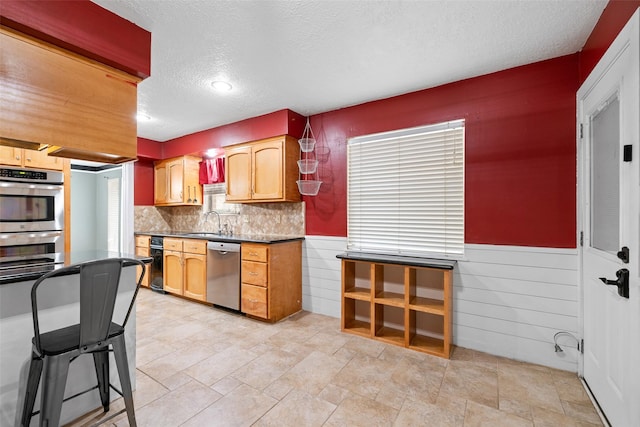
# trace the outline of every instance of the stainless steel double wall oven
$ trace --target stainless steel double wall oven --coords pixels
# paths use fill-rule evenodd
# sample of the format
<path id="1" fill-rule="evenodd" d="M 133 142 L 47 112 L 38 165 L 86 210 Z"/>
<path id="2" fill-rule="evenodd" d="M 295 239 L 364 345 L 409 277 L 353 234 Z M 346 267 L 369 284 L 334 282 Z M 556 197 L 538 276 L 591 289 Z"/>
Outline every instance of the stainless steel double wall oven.
<path id="1" fill-rule="evenodd" d="M 27 275 L 31 272 L 52 269 L 52 264 L 59 261 L 64 250 L 64 173 L 57 171 L 4 167 L 0 167 L 0 280 Z"/>

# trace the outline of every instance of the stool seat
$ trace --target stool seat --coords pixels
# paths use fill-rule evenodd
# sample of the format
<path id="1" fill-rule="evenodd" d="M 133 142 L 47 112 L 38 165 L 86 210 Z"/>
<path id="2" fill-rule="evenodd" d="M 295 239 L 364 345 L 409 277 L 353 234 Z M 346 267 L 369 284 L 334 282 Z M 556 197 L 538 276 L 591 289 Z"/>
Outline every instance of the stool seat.
<path id="1" fill-rule="evenodd" d="M 76 324 L 64 328 L 40 334 L 40 347 L 43 356 L 53 356 L 79 349 L 80 337 L 80 324 Z M 110 339 L 116 336 L 124 333 L 124 328 L 116 323 L 111 322 L 107 338 Z M 35 346 L 35 336 L 31 341 Z"/>

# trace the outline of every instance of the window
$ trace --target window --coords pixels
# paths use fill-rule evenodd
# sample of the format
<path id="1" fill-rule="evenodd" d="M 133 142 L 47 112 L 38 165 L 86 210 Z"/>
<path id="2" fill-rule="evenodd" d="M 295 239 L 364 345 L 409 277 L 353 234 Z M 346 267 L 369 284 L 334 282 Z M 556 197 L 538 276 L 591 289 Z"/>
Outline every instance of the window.
<path id="1" fill-rule="evenodd" d="M 356 251 L 415 256 L 440 256 L 455 257 L 463 254 L 464 246 L 464 120 L 351 138 L 348 142 L 347 250 Z"/>

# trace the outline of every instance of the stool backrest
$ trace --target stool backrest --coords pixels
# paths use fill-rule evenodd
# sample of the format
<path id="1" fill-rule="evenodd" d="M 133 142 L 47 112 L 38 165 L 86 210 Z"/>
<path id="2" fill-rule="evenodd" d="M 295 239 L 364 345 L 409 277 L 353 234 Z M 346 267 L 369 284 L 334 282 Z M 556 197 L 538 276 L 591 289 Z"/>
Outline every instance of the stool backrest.
<path id="1" fill-rule="evenodd" d="M 107 339 L 113 315 L 122 267 L 122 259 L 108 259 L 103 261 L 80 265 L 80 347 L 85 347 Z"/>
<path id="2" fill-rule="evenodd" d="M 125 265 L 140 266 L 141 270 L 127 313 L 121 326 L 124 327 L 132 310 L 139 288 L 145 273 L 145 265 L 141 261 L 130 258 L 110 258 L 96 261 L 91 261 L 57 269 L 42 276 L 33 285 L 31 294 L 35 344 L 37 350 L 41 353 L 37 300 L 37 291 L 39 286 L 48 279 L 58 276 L 73 275 L 79 275 L 80 339 L 78 346 L 81 350 L 88 350 L 108 337 L 118 294 L 122 269 Z"/>

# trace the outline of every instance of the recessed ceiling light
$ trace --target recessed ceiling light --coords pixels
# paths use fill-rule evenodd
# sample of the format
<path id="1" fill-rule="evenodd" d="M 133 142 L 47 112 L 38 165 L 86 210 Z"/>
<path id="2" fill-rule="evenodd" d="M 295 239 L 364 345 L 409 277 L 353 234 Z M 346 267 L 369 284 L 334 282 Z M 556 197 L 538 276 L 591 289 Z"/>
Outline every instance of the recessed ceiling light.
<path id="1" fill-rule="evenodd" d="M 217 91 L 224 92 L 230 91 L 232 89 L 232 85 L 230 83 L 223 81 L 213 81 L 211 84 L 213 88 Z"/>
<path id="2" fill-rule="evenodd" d="M 143 113 L 137 113 L 136 118 L 137 121 L 140 122 L 150 121 L 151 119 L 151 117 Z"/>

